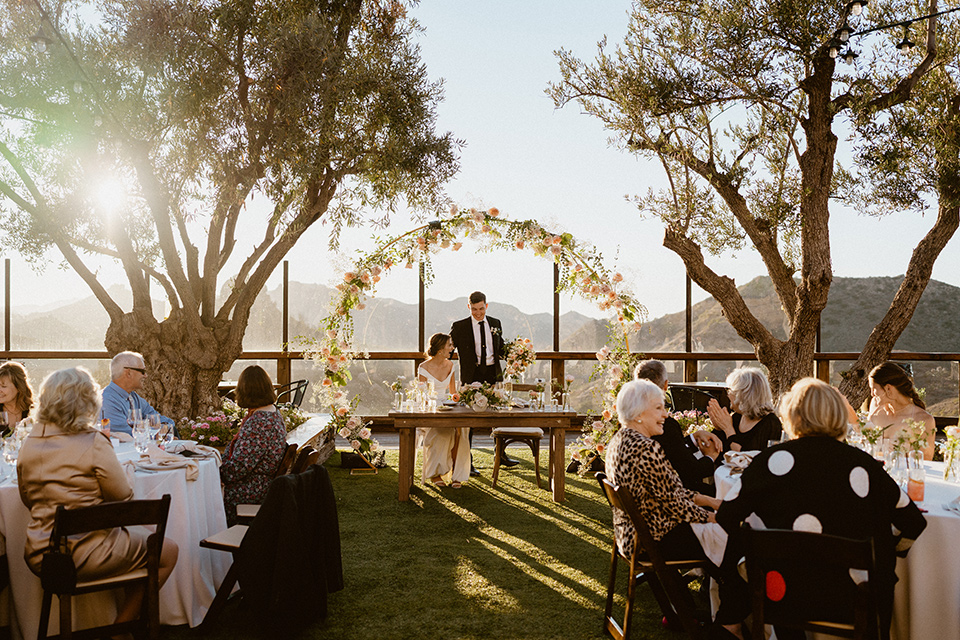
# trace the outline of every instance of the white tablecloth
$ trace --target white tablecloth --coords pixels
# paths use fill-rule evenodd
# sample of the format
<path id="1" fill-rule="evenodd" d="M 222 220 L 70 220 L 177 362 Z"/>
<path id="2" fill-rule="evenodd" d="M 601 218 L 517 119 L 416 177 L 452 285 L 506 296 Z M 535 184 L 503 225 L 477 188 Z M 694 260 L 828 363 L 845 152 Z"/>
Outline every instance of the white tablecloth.
<path id="1" fill-rule="evenodd" d="M 897 570 L 899 581 L 896 586 L 891 636 L 892 640 L 931 640 L 960 638 L 960 561 L 954 556 L 960 536 L 960 516 L 943 509 L 942 504 L 960 497 L 960 484 L 943 481 L 943 463 L 925 462 L 927 470 L 924 501 L 920 506 L 926 510 L 927 527 L 910 550 L 907 557 L 898 559 Z M 721 466 L 715 472 L 717 496 L 722 499 L 732 490 L 739 487 L 740 475 L 732 475 L 727 467 Z"/>
<path id="2" fill-rule="evenodd" d="M 160 592 L 160 617 L 162 623 L 171 625 L 188 624 L 192 627 L 200 624 L 232 560 L 229 554 L 200 548 L 199 541 L 226 528 L 218 467 L 213 459 L 202 459 L 199 466 L 199 478 L 188 483 L 184 468 L 149 473 L 137 472 L 134 476 L 134 494 L 137 499 L 156 499 L 167 493 L 172 496 L 166 536 L 179 545 L 179 558 L 173 573 Z M 17 486 L 8 480 L 0 486 L 0 534 L 4 535 L 9 563 L 12 598 L 11 632 L 14 640 L 35 638 L 39 622 L 42 592 L 39 579 L 29 570 L 23 558 L 26 530 L 30 517 L 29 512 L 21 502 Z M 74 605 L 75 628 L 110 622 L 115 614 L 115 600 L 108 594 L 89 594 Z M 58 632 L 58 599 L 54 598 L 49 633 Z M 118 446 L 118 458 L 122 460 L 136 456 L 130 444 Z"/>

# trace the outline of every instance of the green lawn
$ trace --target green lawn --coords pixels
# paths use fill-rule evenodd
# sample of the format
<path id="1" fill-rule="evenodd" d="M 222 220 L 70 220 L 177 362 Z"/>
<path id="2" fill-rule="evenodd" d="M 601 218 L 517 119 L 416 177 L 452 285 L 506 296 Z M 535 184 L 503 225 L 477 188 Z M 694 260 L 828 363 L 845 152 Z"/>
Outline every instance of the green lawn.
<path id="1" fill-rule="evenodd" d="M 341 534 L 345 589 L 330 596 L 328 620 L 304 631 L 303 638 L 392 640 L 414 638 L 463 639 L 574 639 L 604 638 L 601 625 L 611 542 L 610 510 L 593 479 L 567 474 L 566 503 L 554 504 L 546 487 L 546 461 L 541 459 L 544 488 L 537 490 L 529 451 L 510 449 L 523 464 L 513 470 L 501 470 L 497 488 L 491 487 L 492 451 L 477 449 L 473 455 L 482 475 L 459 490 L 415 487 L 409 503 L 397 502 L 396 451 L 387 454 L 388 467 L 375 476 L 353 476 L 339 467 L 337 454 L 327 463 L 337 498 Z M 681 635 L 660 630 L 660 613 L 647 587 L 639 588 L 633 638 L 677 638 Z M 232 602 L 211 638 L 256 637 L 257 618 L 240 603 Z M 165 629 L 165 638 L 194 637 L 197 632 L 182 628 Z M 621 580 L 618 608 L 622 610 L 625 581 Z"/>

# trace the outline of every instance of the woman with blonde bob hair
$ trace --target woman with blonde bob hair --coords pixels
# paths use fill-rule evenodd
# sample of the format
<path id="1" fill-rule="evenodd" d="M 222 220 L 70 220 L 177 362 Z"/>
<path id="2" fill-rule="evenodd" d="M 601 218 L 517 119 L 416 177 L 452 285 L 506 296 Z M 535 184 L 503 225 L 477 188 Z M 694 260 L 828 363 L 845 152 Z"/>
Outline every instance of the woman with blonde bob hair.
<path id="1" fill-rule="evenodd" d="M 20 450 L 17 467 L 21 500 L 31 513 L 24 553 L 25 560 L 34 573 L 39 573 L 42 557 L 48 547 L 56 509 L 61 505 L 71 508 L 87 507 L 110 501 L 125 501 L 133 498 L 133 491 L 108 439 L 93 427 L 100 408 L 100 389 L 86 369 L 79 367 L 52 372 L 42 383 L 33 429 Z M 80 580 L 90 580 L 108 577 L 146 566 L 148 530 L 121 527 L 115 529 L 92 532 L 70 540 L 70 549 Z M 118 611 L 116 623 L 135 619 L 139 612 L 144 592 L 142 588 L 130 588 Z M 159 573 L 161 586 L 173 570 L 178 556 L 177 544 L 165 538 L 161 553 Z"/>
<path id="2" fill-rule="evenodd" d="M 745 451 L 766 449 L 770 441 L 779 441 L 782 434 L 781 422 L 774 412 L 774 406 L 770 386 L 764 373 L 758 368 L 742 367 L 731 372 L 726 379 L 728 397 L 733 414 L 721 407 L 716 400 L 711 400 L 708 405 L 708 413 L 713 424 L 716 428 L 714 432 L 721 441 L 724 451 Z"/>
<path id="3" fill-rule="evenodd" d="M 905 553 L 927 524 L 916 506 L 871 455 L 844 443 L 848 416 L 847 403 L 836 389 L 812 377 L 799 380 L 781 400 L 780 410 L 788 431 L 795 437 L 758 454 L 742 474 L 739 492 L 728 495 L 715 516 L 735 544 L 741 534 L 741 524 L 746 521 L 754 528 L 787 529 L 859 539 L 873 538 L 876 560 L 875 575 L 870 576 L 880 598 L 881 638 L 888 638 L 894 595 L 896 555 Z M 850 623 L 853 616 L 852 605 L 855 580 L 846 569 L 817 573 L 784 566 L 778 590 L 786 594 L 780 601 L 766 604 L 831 622 Z M 776 637 L 788 640 L 796 636 L 778 628 Z"/>

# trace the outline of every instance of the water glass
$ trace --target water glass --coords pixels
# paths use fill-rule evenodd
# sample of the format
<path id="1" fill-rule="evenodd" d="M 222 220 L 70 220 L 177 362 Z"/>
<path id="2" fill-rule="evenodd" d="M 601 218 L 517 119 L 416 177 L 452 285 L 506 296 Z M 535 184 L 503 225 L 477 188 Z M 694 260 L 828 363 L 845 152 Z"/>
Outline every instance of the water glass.
<path id="1" fill-rule="evenodd" d="M 15 468 L 19 450 L 19 442 L 16 438 L 10 437 L 3 440 L 2 451 L 4 462 L 11 467 Z"/>
<path id="2" fill-rule="evenodd" d="M 142 455 L 146 454 L 148 449 L 150 438 L 149 430 L 146 423 L 142 420 L 135 423 L 133 429 L 132 433 L 136 450 Z"/>

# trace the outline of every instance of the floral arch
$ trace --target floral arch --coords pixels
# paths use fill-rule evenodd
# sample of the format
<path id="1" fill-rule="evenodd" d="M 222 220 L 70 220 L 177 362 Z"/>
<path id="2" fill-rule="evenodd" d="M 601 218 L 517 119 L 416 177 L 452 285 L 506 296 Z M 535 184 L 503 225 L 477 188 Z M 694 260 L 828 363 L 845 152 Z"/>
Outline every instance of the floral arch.
<path id="1" fill-rule="evenodd" d="M 395 237 L 379 241 L 374 250 L 357 258 L 336 287 L 338 294 L 333 303 L 332 313 L 321 323 L 321 339 L 309 344 L 305 352 L 325 372 L 316 389 L 321 404 L 329 408 L 332 418 L 327 428 L 350 440 L 354 449 L 372 458 L 378 448 L 363 420 L 353 414 L 359 400 L 359 395 L 350 398 L 343 388 L 351 378 L 348 368 L 351 362 L 364 355 L 354 349 L 352 311 L 364 308 L 366 299 L 374 295 L 377 284 L 385 273 L 400 265 L 409 270 L 420 264 L 425 285 L 434 279 L 429 257 L 442 250 L 459 251 L 467 238 L 479 241 L 482 250 L 504 249 L 516 251 L 531 251 L 536 255 L 553 261 L 559 268 L 559 290 L 576 293 L 596 304 L 599 309 L 609 313 L 622 329 L 622 343 L 611 351 L 607 346 L 598 355 L 604 372 L 614 360 L 606 355 L 612 353 L 629 357 L 629 333 L 639 330 L 647 310 L 624 288 L 622 275 L 605 267 L 599 253 L 592 245 L 576 239 L 569 233 L 557 233 L 547 230 L 534 220 L 515 221 L 502 217 L 498 209 L 460 209 L 454 204 L 447 219 L 432 221 Z M 609 394 L 605 394 L 604 416 L 610 415 L 608 404 Z"/>

